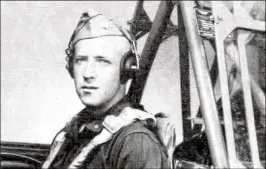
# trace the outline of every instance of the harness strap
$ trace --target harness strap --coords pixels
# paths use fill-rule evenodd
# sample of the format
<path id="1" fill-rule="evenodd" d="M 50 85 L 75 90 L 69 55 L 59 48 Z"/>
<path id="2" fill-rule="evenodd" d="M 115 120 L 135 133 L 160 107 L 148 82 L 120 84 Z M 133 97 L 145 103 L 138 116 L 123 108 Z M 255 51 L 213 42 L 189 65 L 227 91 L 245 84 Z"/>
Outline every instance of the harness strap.
<path id="1" fill-rule="evenodd" d="M 61 131 L 57 136 L 52 144 L 52 146 L 49 154 L 45 162 L 43 163 L 42 168 L 43 169 L 48 169 L 50 167 L 56 156 L 60 150 L 65 140 L 65 136 L 66 132 L 65 131 Z"/>
<path id="2" fill-rule="evenodd" d="M 153 115 L 137 109 L 134 109 L 130 107 L 125 107 L 119 115 L 119 116 L 110 115 L 105 117 L 105 118 L 102 124 L 104 128 L 102 129 L 101 133 L 94 137 L 81 151 L 69 166 L 68 169 L 76 169 L 80 167 L 83 163 L 88 155 L 95 147 L 108 141 L 112 139 L 112 136 L 122 128 L 132 123 L 137 119 L 142 121 L 145 120 L 150 120 L 150 124 L 151 123 L 157 124 L 154 116 Z"/>
<path id="3" fill-rule="evenodd" d="M 113 135 L 119 131 L 122 128 L 132 123 L 136 120 L 138 120 L 142 121 L 146 120 L 149 125 L 156 125 L 156 121 L 155 117 L 151 114 L 140 110 L 129 107 L 125 107 L 118 116 L 110 115 L 106 116 L 102 124 L 103 128 L 101 132 L 97 135 L 83 148 L 82 148 L 81 152 L 77 155 L 69 166 L 68 169 L 76 169 L 80 167 L 83 163 L 88 155 L 95 147 L 108 141 L 112 139 Z M 48 169 L 51 165 L 61 148 L 65 140 L 65 136 L 66 132 L 62 131 L 63 132 L 59 133 L 57 137 L 56 137 L 51 149 L 50 153 L 47 159 L 44 163 L 42 167 L 42 169 Z"/>

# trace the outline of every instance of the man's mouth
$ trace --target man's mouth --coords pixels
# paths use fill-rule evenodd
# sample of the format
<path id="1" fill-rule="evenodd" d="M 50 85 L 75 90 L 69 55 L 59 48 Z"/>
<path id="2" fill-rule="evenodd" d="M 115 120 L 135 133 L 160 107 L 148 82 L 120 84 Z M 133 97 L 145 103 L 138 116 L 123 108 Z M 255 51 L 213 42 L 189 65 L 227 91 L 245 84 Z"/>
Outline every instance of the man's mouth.
<path id="1" fill-rule="evenodd" d="M 96 90 L 100 87 L 90 86 L 82 86 L 81 89 L 86 92 L 90 92 L 94 90 Z"/>

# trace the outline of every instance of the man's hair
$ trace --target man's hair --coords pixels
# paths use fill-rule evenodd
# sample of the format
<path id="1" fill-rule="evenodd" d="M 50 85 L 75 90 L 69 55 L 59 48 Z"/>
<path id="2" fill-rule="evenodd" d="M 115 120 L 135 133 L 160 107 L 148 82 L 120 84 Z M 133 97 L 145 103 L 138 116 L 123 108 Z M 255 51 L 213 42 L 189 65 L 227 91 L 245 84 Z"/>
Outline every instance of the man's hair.
<path id="1" fill-rule="evenodd" d="M 73 68 L 74 54 L 75 50 L 74 52 L 75 49 L 74 48 L 72 49 L 67 48 L 65 51 L 66 53 L 66 63 L 67 61 L 66 66 L 66 68 L 72 78 L 73 78 Z"/>

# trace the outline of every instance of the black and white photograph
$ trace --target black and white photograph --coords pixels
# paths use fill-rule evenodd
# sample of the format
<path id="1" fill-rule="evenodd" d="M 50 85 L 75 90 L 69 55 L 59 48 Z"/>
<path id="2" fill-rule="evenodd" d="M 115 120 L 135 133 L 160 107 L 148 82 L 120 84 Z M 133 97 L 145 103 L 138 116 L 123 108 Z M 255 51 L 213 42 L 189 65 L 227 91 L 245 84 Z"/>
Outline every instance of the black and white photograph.
<path id="1" fill-rule="evenodd" d="M 1 1 L 1 128 L 0 165 L 2 169 L 186 169 L 191 168 L 220 169 L 224 168 L 237 169 L 262 169 L 266 167 L 266 150 L 265 94 L 266 90 L 265 73 L 265 1 L 179 1 L 175 0 L 159 1 L 137 0 L 133 1 Z"/>

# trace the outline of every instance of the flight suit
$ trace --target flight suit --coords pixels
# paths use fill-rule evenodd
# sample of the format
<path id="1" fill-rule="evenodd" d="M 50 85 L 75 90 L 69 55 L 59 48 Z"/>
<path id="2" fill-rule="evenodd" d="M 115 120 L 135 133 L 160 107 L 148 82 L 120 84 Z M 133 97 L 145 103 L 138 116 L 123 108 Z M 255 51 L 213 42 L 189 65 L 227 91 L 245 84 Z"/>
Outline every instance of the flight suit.
<path id="1" fill-rule="evenodd" d="M 126 168 L 169 168 L 169 165 L 167 161 L 167 153 L 165 148 L 159 138 L 156 132 L 156 128 L 148 126 L 146 122 L 136 121 L 131 124 L 123 128 L 118 132 L 114 134 L 113 138 L 109 141 L 98 146 L 89 154 L 81 167 L 85 169 L 103 168 L 115 168 L 119 169 Z M 66 139 L 62 148 L 52 164 L 52 168 L 67 168 L 74 158 L 89 141 L 102 131 L 103 126 L 101 124 L 104 118 L 90 115 L 85 108 L 74 118 L 70 124 L 63 129 L 66 131 Z M 106 112 L 106 115 L 118 115 L 122 109 L 129 106 L 143 110 L 142 106 L 130 104 L 127 98 L 124 98 L 114 106 Z M 85 129 L 81 129 L 82 124 L 87 124 Z"/>

